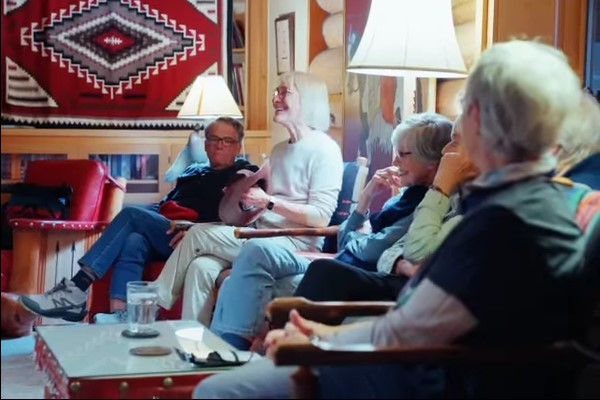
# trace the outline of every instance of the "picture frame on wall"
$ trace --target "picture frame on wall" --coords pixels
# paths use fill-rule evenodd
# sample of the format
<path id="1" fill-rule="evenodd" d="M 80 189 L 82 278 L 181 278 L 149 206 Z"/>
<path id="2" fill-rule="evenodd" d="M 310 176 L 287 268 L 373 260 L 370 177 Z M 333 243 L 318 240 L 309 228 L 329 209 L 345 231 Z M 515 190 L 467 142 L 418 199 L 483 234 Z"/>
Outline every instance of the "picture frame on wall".
<path id="1" fill-rule="evenodd" d="M 278 16 L 275 20 L 276 57 L 277 73 L 280 74 L 294 70 L 295 35 L 295 13 L 289 13 Z"/>

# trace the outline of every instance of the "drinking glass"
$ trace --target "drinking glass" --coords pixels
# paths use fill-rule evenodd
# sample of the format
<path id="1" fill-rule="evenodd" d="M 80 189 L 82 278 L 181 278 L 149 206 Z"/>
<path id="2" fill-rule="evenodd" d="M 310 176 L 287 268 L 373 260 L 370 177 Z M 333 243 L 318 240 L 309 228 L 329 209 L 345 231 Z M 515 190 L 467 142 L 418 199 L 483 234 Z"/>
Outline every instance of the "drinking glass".
<path id="1" fill-rule="evenodd" d="M 154 282 L 142 281 L 131 281 L 127 283 L 127 307 L 128 329 L 132 334 L 142 334 L 154 331 L 151 326 L 155 321 L 158 309 L 158 287 Z"/>

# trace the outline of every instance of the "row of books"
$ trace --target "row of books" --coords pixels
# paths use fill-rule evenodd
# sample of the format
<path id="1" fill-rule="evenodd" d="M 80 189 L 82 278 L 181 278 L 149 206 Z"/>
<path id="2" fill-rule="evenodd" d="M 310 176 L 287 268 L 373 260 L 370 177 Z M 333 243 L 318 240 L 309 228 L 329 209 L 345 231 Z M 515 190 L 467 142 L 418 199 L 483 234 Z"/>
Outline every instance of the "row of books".
<path id="1" fill-rule="evenodd" d="M 157 154 L 91 154 L 89 159 L 95 159 L 105 163 L 108 167 L 111 175 L 125 178 L 129 180 L 157 180 L 159 167 L 158 164 L 159 158 Z M 1 154 L 1 180 L 23 180 L 27 166 L 30 161 L 49 159 L 67 159 L 67 154 L 5 154 Z"/>
<path id="2" fill-rule="evenodd" d="M 158 180 L 158 155 L 154 154 L 91 154 L 89 159 L 96 159 L 101 161 L 107 165 L 112 176 L 125 178 L 128 180 Z"/>
<path id="3" fill-rule="evenodd" d="M 245 83 L 244 64 L 233 64 L 232 73 L 231 91 L 235 100 L 239 106 L 244 106 L 245 88 Z"/>
<path id="4" fill-rule="evenodd" d="M 5 154 L 1 154 L 1 180 L 22 180 L 24 177 L 28 162 L 33 160 L 54 159 L 67 159 L 67 154 Z"/>
<path id="5" fill-rule="evenodd" d="M 245 43 L 244 28 L 239 20 L 235 19 L 234 19 L 233 23 L 232 36 L 232 47 L 235 49 L 241 49 L 245 47 Z"/>

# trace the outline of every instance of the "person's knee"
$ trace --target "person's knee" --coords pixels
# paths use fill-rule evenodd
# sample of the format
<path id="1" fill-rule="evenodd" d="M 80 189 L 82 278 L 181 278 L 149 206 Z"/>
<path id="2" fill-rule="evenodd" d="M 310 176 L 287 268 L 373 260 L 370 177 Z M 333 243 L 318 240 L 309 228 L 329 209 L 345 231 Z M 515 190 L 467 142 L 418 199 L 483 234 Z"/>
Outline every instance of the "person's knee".
<path id="1" fill-rule="evenodd" d="M 121 218 L 133 221 L 139 220 L 141 218 L 145 218 L 145 217 L 149 211 L 136 206 L 127 206 L 122 209 L 115 218 Z"/>
<path id="2" fill-rule="evenodd" d="M 337 275 L 340 268 L 339 264 L 336 263 L 329 260 L 322 259 L 311 262 L 302 280 L 303 283 L 308 282 L 315 285 L 326 282 L 330 282 L 329 279 Z"/>
<path id="3" fill-rule="evenodd" d="M 239 254 L 234 261 L 237 265 L 239 263 L 256 265 L 255 264 L 264 262 L 266 254 L 266 247 L 263 241 L 255 240 L 250 240 L 245 243 L 242 246 Z"/>
<path id="4" fill-rule="evenodd" d="M 296 296 L 301 296 L 313 300 L 321 298 L 325 292 L 328 292 L 331 288 L 331 282 L 335 282 L 338 281 L 338 274 L 341 266 L 338 263 L 323 259 L 324 260 L 316 260 L 312 262 L 298 285 L 294 294 Z"/>

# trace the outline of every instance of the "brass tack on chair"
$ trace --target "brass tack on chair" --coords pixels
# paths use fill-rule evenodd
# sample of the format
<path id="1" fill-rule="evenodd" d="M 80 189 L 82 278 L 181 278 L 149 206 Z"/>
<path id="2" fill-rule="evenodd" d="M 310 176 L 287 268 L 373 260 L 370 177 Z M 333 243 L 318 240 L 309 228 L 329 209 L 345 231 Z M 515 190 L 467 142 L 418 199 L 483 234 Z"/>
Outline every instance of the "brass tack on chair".
<path id="1" fill-rule="evenodd" d="M 74 392 L 78 392 L 81 388 L 81 382 L 77 381 L 70 383 L 70 389 Z"/>
<path id="2" fill-rule="evenodd" d="M 170 377 L 165 377 L 163 381 L 163 385 L 165 388 L 169 388 L 173 386 L 174 383 L 172 378 Z"/>
<path id="3" fill-rule="evenodd" d="M 119 391 L 122 393 L 127 392 L 129 387 L 128 382 L 126 381 L 121 381 L 119 385 Z"/>

